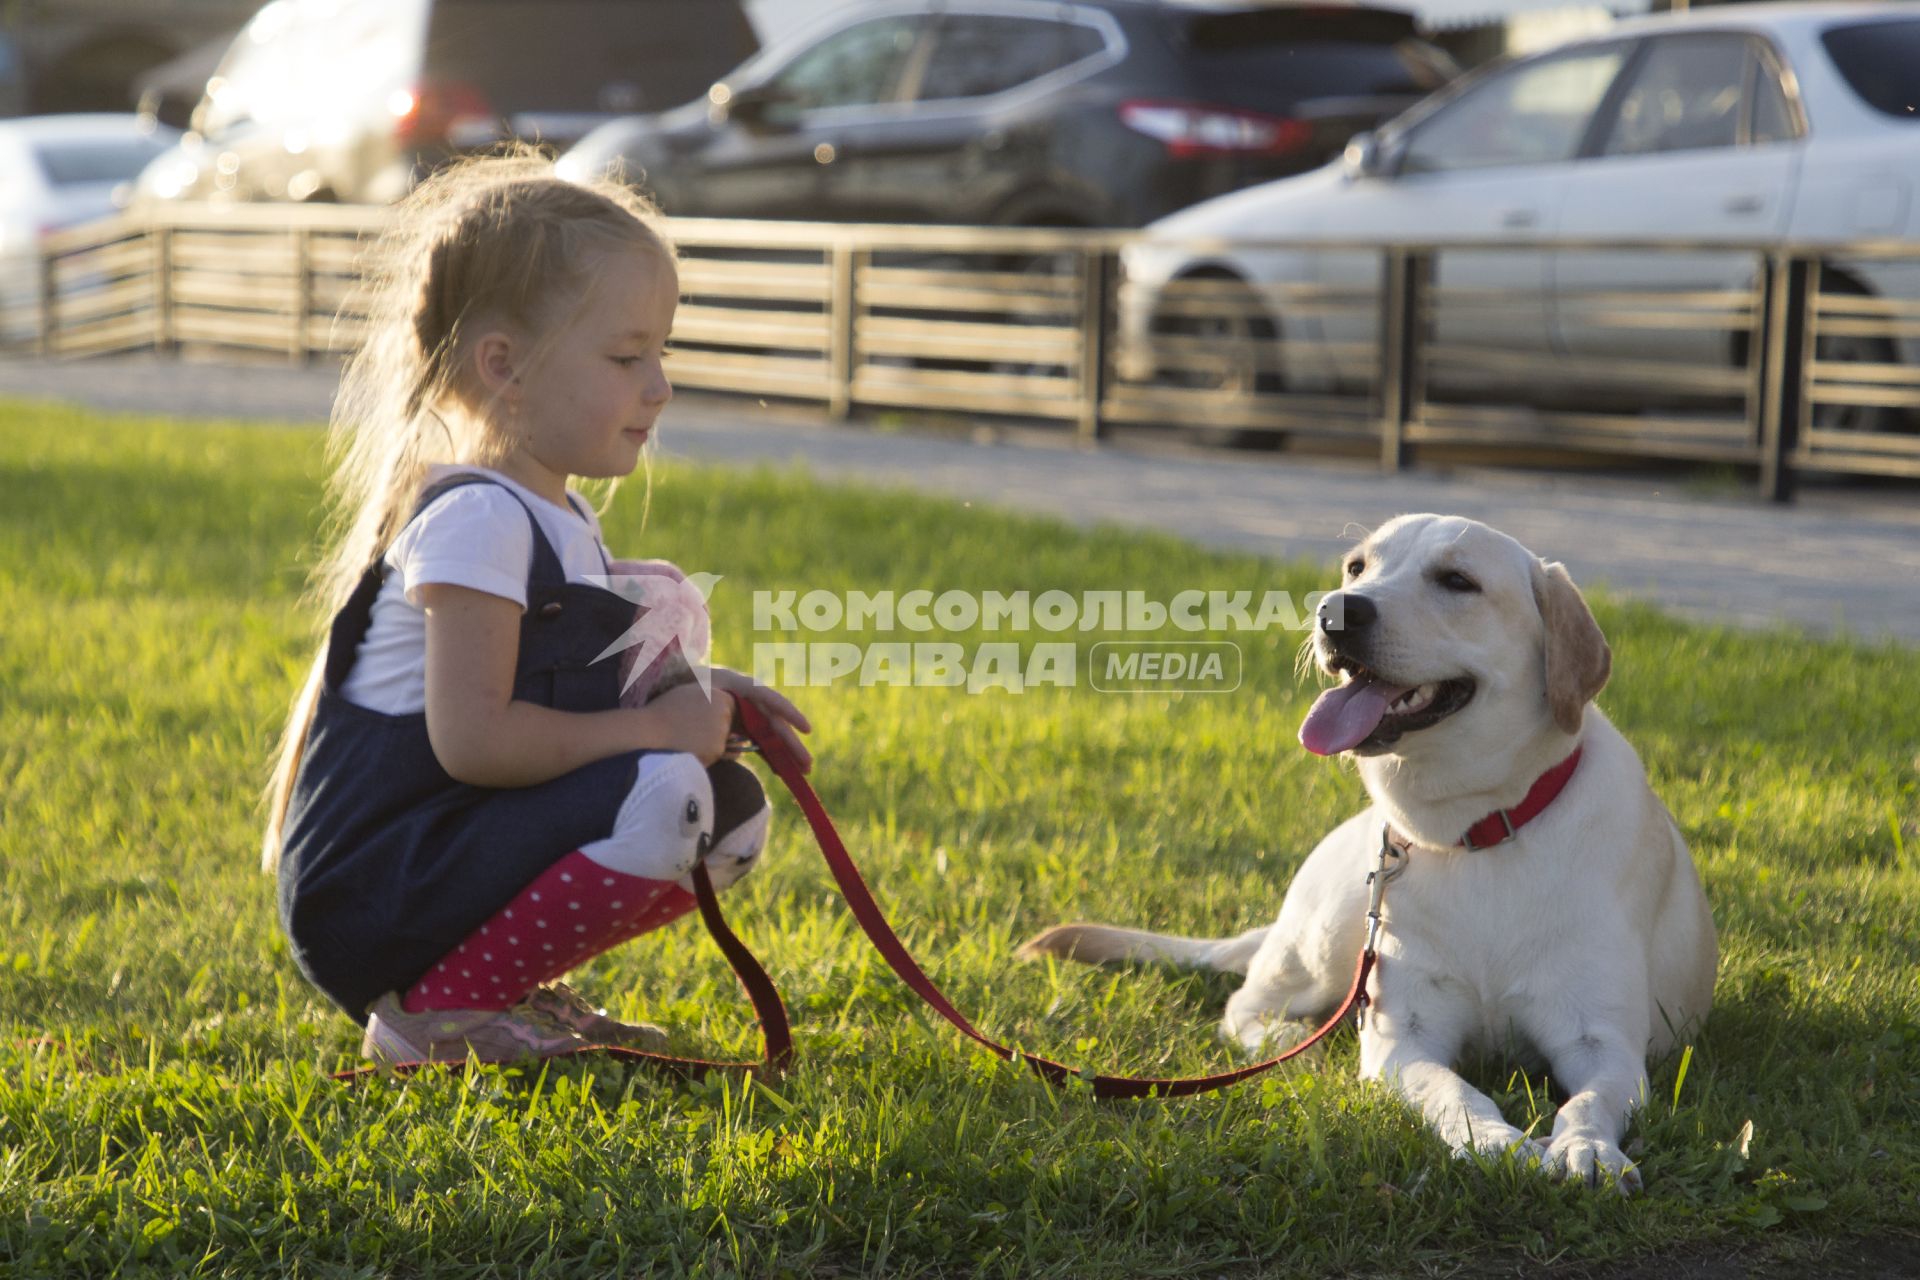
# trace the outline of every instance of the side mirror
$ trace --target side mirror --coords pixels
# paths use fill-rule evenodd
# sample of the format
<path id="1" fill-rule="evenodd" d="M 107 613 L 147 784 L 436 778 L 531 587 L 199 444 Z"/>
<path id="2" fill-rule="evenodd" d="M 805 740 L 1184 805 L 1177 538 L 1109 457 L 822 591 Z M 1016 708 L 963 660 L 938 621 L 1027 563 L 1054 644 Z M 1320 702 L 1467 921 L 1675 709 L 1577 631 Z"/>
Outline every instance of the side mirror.
<path id="1" fill-rule="evenodd" d="M 1387 169 L 1387 156 L 1375 133 L 1369 131 L 1355 135 L 1346 145 L 1342 158 L 1343 171 L 1349 182 L 1381 176 Z"/>
<path id="2" fill-rule="evenodd" d="M 792 100 L 790 95 L 774 86 L 765 85 L 736 89 L 722 82 L 712 86 L 708 92 L 709 117 L 715 124 L 730 120 L 749 128 L 783 128 L 787 122 L 779 117 L 778 108 Z"/>

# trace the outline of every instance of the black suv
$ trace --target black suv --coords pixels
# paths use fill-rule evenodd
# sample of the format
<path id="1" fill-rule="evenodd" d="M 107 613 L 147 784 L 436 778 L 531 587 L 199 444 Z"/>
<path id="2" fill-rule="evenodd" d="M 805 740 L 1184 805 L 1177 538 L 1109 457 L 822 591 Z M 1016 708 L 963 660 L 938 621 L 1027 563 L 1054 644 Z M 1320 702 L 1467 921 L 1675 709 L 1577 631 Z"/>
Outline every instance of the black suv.
<path id="1" fill-rule="evenodd" d="M 1199 7 L 1142 0 L 952 0 L 946 4 L 884 0 L 763 51 L 684 108 L 602 125 L 562 159 L 563 171 L 583 175 L 618 162 L 674 215 L 1057 226 L 1138 226 L 1205 197 L 1318 166 L 1340 152 L 1353 134 L 1372 128 L 1440 85 L 1457 69 L 1442 51 L 1417 39 L 1411 14 L 1349 5 Z"/>
<path id="2" fill-rule="evenodd" d="M 515 137 L 569 146 L 602 122 L 639 110 L 665 108 L 703 90 L 717 74 L 758 49 L 758 40 L 738 0 L 273 0 L 259 11 L 219 61 L 180 147 L 157 160 L 140 179 L 141 198 L 389 202 L 406 193 L 419 176 L 453 155 Z"/>

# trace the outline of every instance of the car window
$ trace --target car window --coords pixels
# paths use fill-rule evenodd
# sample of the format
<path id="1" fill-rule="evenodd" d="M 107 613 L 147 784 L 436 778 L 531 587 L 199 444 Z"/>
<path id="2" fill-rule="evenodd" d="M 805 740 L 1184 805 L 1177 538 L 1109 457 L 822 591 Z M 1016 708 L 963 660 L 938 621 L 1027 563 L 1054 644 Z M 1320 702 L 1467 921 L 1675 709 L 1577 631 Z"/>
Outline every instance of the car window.
<path id="1" fill-rule="evenodd" d="M 1105 48 L 1105 42 L 1098 32 L 1082 24 L 993 15 L 950 15 L 941 22 L 934 33 L 931 56 L 915 97 L 924 101 L 980 97 L 1003 92 L 1067 66 Z"/>
<path id="2" fill-rule="evenodd" d="M 14 42 L 6 33 L 0 31 L 0 115 L 10 116 L 25 113 L 26 76 Z"/>
<path id="3" fill-rule="evenodd" d="M 804 111 L 879 103 L 892 99 L 902 70 L 927 21 L 919 15 L 902 15 L 863 22 L 835 33 L 799 55 L 769 82 L 776 100 L 767 113 L 769 119 L 791 121 Z"/>
<path id="4" fill-rule="evenodd" d="M 1574 157 L 1593 114 L 1622 67 L 1626 51 L 1624 45 L 1609 45 L 1549 56 L 1506 68 L 1470 87 L 1413 128 L 1400 168 L 1403 173 L 1438 172 L 1565 161 Z"/>
<path id="5" fill-rule="evenodd" d="M 35 159 L 50 185 L 57 187 L 116 183 L 134 178 L 171 141 L 152 137 L 55 140 L 36 142 L 32 148 Z"/>
<path id="6" fill-rule="evenodd" d="M 1756 62 L 1750 133 L 1750 141 L 1756 144 L 1793 140 L 1801 136 L 1801 129 L 1792 109 L 1779 69 L 1770 57 L 1756 57 Z"/>
<path id="7" fill-rule="evenodd" d="M 1837 26 L 1824 32 L 1821 39 L 1830 58 L 1853 91 L 1874 110 L 1907 122 L 1920 122 L 1920 77 L 1914 70 L 1920 63 L 1920 20 L 1906 19 Z"/>
<path id="8" fill-rule="evenodd" d="M 1179 37 L 1180 63 L 1194 84 L 1205 85 L 1212 100 L 1241 108 L 1287 115 L 1305 99 L 1365 96 L 1419 97 L 1443 86 L 1460 68 L 1441 49 L 1416 37 L 1417 23 L 1411 13 L 1368 6 L 1271 5 L 1225 7 L 1166 6 Z"/>
<path id="9" fill-rule="evenodd" d="M 495 115 L 662 111 L 700 97 L 759 46 L 740 0 L 435 0 L 427 29 L 425 78 L 432 83 L 468 85 Z M 418 44 L 371 32 L 360 42 L 368 58 L 390 49 L 410 50 Z M 367 0 L 384 11 L 393 8 L 391 0 Z"/>
<path id="10" fill-rule="evenodd" d="M 1662 37 L 1651 42 L 1619 100 L 1599 153 L 1608 156 L 1626 156 L 1738 146 L 1740 139 L 1741 116 L 1751 52 L 1748 40 L 1735 34 Z"/>

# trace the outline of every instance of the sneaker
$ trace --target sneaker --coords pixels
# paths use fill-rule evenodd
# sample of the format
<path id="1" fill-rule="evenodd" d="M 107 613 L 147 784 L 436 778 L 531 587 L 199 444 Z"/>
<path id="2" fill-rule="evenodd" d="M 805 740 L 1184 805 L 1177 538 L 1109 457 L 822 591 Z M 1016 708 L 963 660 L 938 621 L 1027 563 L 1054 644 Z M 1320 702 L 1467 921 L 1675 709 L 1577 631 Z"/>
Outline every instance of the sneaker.
<path id="1" fill-rule="evenodd" d="M 425 1061 L 460 1062 L 471 1056 L 483 1062 L 503 1062 L 548 1057 L 582 1047 L 585 1042 L 567 1026 L 523 1003 L 504 1010 L 436 1010 L 410 1014 L 402 1008 L 399 995 L 391 992 L 377 999 L 372 1008 L 361 1047 L 362 1057 L 385 1063 Z"/>
<path id="2" fill-rule="evenodd" d="M 564 982 L 555 982 L 537 988 L 523 1000 L 520 1007 L 531 1009 L 591 1043 L 624 1046 L 657 1053 L 667 1049 L 668 1036 L 664 1029 L 652 1024 L 623 1022 L 609 1016 Z"/>

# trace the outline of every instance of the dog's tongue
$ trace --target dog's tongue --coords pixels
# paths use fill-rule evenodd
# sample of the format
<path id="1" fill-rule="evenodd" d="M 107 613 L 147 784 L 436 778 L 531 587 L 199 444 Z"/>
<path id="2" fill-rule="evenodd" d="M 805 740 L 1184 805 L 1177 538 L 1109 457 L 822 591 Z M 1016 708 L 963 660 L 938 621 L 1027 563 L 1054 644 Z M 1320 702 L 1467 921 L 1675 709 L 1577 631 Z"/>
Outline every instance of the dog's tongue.
<path id="1" fill-rule="evenodd" d="M 1363 676 L 1324 692 L 1315 703 L 1299 730 L 1299 740 L 1309 751 L 1325 756 L 1348 750 L 1366 739 L 1383 717 L 1389 704 L 1408 690 L 1379 683 L 1370 676 Z"/>

